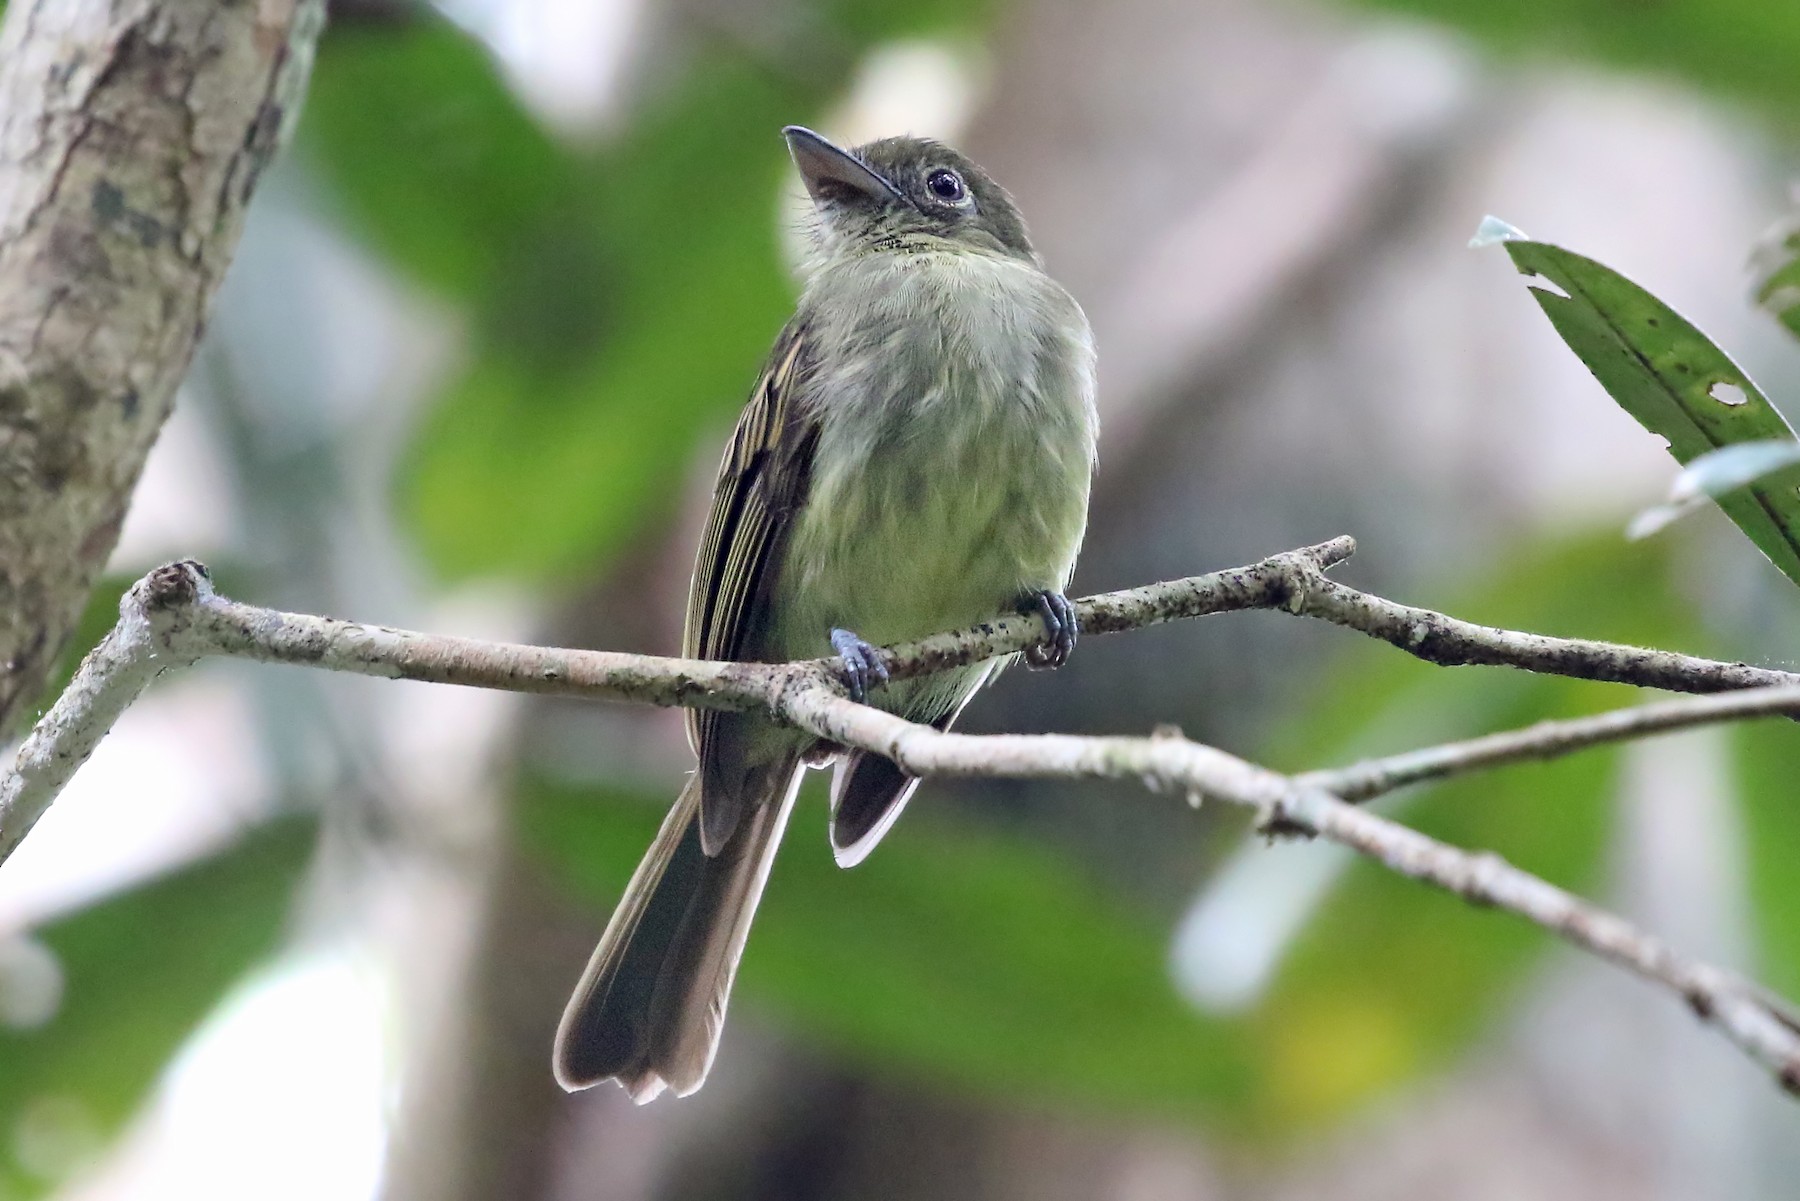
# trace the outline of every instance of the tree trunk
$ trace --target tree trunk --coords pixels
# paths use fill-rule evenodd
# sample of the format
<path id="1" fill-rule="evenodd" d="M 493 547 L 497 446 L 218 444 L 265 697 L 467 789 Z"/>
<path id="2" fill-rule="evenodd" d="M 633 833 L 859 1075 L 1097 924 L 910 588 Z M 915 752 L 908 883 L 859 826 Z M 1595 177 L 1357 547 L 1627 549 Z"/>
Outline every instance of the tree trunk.
<path id="1" fill-rule="evenodd" d="M 233 254 L 251 193 L 298 109 L 324 13 L 322 0 L 13 0 L 0 27 L 0 733 L 35 702 L 117 537 L 135 482 L 200 339 L 210 300 Z"/>

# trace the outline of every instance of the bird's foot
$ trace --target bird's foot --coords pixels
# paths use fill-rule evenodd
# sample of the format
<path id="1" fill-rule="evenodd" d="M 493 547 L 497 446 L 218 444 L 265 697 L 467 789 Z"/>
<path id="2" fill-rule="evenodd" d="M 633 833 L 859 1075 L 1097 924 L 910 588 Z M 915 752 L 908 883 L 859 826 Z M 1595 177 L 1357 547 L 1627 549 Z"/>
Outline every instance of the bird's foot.
<path id="1" fill-rule="evenodd" d="M 1030 594 L 1019 602 L 1019 612 L 1041 616 L 1047 629 L 1046 642 L 1025 648 L 1024 655 L 1027 666 L 1033 669 L 1056 669 L 1066 663 L 1077 641 L 1079 624 L 1073 603 L 1060 592 L 1046 590 Z"/>
<path id="2" fill-rule="evenodd" d="M 830 631 L 830 642 L 840 658 L 850 697 L 854 702 L 863 703 L 870 688 L 887 682 L 889 674 L 880 657 L 878 650 L 851 631 L 835 628 Z"/>

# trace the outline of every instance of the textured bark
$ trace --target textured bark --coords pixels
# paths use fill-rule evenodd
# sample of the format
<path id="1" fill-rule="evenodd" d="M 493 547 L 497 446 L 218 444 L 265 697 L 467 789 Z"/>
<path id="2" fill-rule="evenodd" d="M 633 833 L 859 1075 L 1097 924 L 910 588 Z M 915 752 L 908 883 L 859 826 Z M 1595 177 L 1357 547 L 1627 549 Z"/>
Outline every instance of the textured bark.
<path id="1" fill-rule="evenodd" d="M 298 107 L 323 19 L 322 0 L 13 0 L 0 27 L 0 732 L 36 698 L 116 540 L 132 489 L 202 333 L 208 306 L 235 249 L 248 200 Z"/>

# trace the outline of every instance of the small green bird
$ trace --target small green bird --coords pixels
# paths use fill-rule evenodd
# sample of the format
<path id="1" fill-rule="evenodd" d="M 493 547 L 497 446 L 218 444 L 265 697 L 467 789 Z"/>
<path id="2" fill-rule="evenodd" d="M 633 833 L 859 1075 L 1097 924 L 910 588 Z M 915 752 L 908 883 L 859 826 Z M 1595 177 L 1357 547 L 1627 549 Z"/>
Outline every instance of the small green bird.
<path id="1" fill-rule="evenodd" d="M 771 662 L 839 655 L 853 696 L 916 722 L 947 729 L 973 693 L 1003 665 L 1000 659 L 890 685 L 872 647 L 971 625 L 1009 608 L 1042 614 L 1051 637 L 1025 655 L 1034 666 L 1061 666 L 1076 641 L 1075 613 L 1064 594 L 1084 534 L 1097 437 L 1092 332 L 1077 302 L 1045 273 L 1012 199 L 972 161 L 935 141 L 899 136 L 845 151 L 804 127 L 783 130 L 814 207 L 814 254 L 795 314 L 781 333 L 725 452 L 691 586 L 683 653 L 708 659 Z M 750 714 L 690 710 L 687 726 L 699 763 L 627 888 L 564 1014 L 554 1046 L 554 1073 L 570 1091 L 616 1078 L 640 1104 L 668 1088 L 683 1096 L 701 1087 L 716 1052 L 736 965 L 804 770 L 838 749 Z M 839 757 L 831 795 L 830 843 L 840 866 L 857 864 L 892 825 L 918 782 L 884 757 L 855 750 Z"/>

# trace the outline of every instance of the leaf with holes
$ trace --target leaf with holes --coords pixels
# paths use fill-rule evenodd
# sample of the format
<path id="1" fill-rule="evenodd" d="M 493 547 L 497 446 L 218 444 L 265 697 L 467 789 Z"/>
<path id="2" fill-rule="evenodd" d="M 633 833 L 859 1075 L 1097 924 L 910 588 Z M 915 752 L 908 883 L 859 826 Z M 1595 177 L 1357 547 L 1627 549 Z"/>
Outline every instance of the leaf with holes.
<path id="1" fill-rule="evenodd" d="M 1719 448 L 1750 442 L 1795 439 L 1794 431 L 1744 372 L 1701 331 L 1647 291 L 1606 266 L 1562 248 L 1516 236 L 1499 238 L 1554 327 L 1617 403 L 1649 431 L 1666 439 L 1671 453 L 1684 466 Z M 1719 505 L 1769 559 L 1792 580 L 1800 584 L 1800 465 L 1764 476 L 1740 490 L 1718 498 Z"/>

